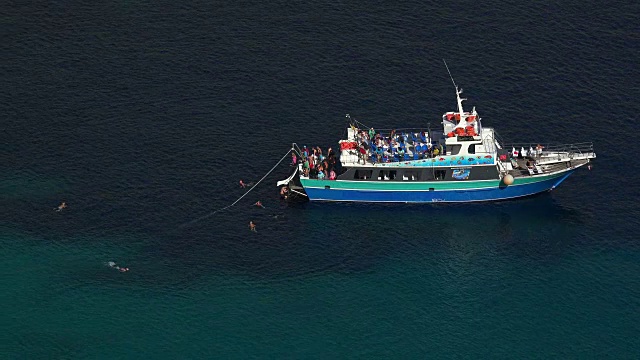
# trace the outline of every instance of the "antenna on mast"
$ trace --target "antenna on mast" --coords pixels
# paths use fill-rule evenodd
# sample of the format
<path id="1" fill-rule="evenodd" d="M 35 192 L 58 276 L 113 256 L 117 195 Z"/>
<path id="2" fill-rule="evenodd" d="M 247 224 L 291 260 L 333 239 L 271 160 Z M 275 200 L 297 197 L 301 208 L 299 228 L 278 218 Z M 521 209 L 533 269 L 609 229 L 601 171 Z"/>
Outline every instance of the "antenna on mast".
<path id="1" fill-rule="evenodd" d="M 458 86 L 457 88 L 457 85 L 455 83 L 455 82 L 449 69 L 445 60 L 443 58 L 443 61 L 447 70 L 449 74 L 453 84 L 457 91 Z"/>
<path id="2" fill-rule="evenodd" d="M 463 110 L 462 101 L 467 100 L 465 99 L 460 98 L 460 94 L 462 93 L 462 89 L 458 90 L 458 88 L 455 82 L 447 65 L 445 60 L 443 58 L 443 61 L 453 83 L 456 90 L 457 101 L 458 109 L 460 116 L 460 120 L 464 120 L 466 121 L 466 117 Z M 462 125 L 462 121 L 461 122 Z"/>

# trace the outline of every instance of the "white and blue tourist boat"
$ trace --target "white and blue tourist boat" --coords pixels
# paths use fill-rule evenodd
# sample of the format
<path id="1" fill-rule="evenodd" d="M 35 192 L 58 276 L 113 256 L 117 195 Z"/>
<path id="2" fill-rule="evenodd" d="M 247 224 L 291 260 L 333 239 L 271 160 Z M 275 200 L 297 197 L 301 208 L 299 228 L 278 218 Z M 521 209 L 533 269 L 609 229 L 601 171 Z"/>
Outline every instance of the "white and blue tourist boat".
<path id="1" fill-rule="evenodd" d="M 458 87 L 454 83 L 457 99 L 457 111 L 445 113 L 442 117 L 442 129 L 433 131 L 429 129 L 402 129 L 386 131 L 378 131 L 368 128 L 347 116 L 350 120 L 346 139 L 339 141 L 339 151 L 324 158 L 319 153 L 314 158 L 312 150 L 293 144 L 292 150 L 297 160 L 290 178 L 278 182 L 283 196 L 289 199 L 307 199 L 313 201 L 382 202 L 414 203 L 491 201 L 523 197 L 553 190 L 577 169 L 589 164 L 596 157 L 592 143 L 553 145 L 534 143 L 506 145 L 500 143 L 494 128 L 482 126 L 480 118 L 474 107 L 470 112 L 464 111 Z"/>

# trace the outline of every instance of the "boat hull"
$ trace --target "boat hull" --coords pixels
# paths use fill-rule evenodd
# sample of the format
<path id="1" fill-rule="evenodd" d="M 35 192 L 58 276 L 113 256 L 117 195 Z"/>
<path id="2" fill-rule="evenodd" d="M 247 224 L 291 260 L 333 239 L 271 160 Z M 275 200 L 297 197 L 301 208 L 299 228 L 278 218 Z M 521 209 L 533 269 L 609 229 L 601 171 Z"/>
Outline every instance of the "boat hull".
<path id="1" fill-rule="evenodd" d="M 512 185 L 505 185 L 499 180 L 467 181 L 435 181 L 431 182 L 375 181 L 360 181 L 300 179 L 306 193 L 311 201 L 379 202 L 417 203 L 495 201 L 532 195 L 554 189 L 576 169 L 569 169 L 554 174 L 517 178 Z"/>

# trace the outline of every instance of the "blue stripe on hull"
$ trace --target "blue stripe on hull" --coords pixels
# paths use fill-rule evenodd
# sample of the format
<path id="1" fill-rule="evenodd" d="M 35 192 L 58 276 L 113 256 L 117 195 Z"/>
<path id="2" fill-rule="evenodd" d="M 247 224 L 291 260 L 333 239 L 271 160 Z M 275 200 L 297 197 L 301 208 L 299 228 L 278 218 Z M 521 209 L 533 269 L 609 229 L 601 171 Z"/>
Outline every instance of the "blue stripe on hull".
<path id="1" fill-rule="evenodd" d="M 349 190 L 314 188 L 304 188 L 310 200 L 370 202 L 461 202 L 488 201 L 522 197 L 554 189 L 557 186 L 573 172 L 572 170 L 561 176 L 538 182 L 520 185 L 503 186 L 499 188 L 464 190 L 420 191 L 386 191 L 364 190 Z"/>

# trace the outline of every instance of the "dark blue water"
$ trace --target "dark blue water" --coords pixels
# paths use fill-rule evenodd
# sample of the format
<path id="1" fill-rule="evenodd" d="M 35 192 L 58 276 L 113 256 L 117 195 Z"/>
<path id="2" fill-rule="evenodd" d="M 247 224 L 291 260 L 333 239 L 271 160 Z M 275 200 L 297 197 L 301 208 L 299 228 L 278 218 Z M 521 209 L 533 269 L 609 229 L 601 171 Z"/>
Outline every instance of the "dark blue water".
<path id="1" fill-rule="evenodd" d="M 295 3 L 121 1 L 106 4 L 90 2 L 2 3 L 1 124 L 0 226 L 2 358 L 500 358 L 639 358 L 640 261 L 637 152 L 636 131 L 639 70 L 638 5 L 632 2 L 464 2 L 456 4 L 419 2 L 354 4 L 333 2 Z M 280 201 L 275 183 L 291 171 L 283 164 L 234 207 L 209 217 L 212 212 L 232 203 L 244 193 L 237 180 L 258 181 L 288 151 L 290 144 L 334 146 L 344 132 L 346 112 L 374 128 L 437 125 L 440 114 L 455 109 L 455 95 L 442 58 L 487 126 L 492 126 L 509 142 L 571 143 L 593 140 L 598 157 L 593 170 L 576 173 L 551 193 L 516 201 L 486 204 L 436 206 L 312 204 L 289 207 Z M 111 260 L 132 270 L 122 274 L 104 265 Z M 70 206 L 63 212 L 52 211 L 63 200 Z M 250 219 L 257 223 L 257 234 L 247 230 Z M 264 210 L 250 206 L 259 199 L 267 206 Z"/>

